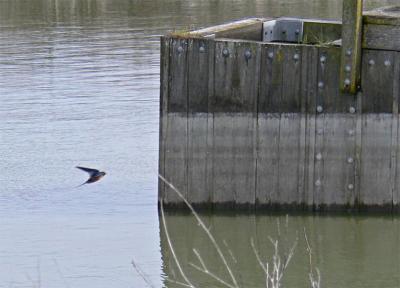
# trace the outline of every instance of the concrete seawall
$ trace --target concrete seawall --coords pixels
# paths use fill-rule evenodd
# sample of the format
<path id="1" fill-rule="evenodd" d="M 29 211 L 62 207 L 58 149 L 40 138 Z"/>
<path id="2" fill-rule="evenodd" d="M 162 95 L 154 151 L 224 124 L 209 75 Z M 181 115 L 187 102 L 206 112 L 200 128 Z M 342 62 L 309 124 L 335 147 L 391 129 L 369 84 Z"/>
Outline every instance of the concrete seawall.
<path id="1" fill-rule="evenodd" d="M 399 125 L 399 112 L 400 52 L 369 49 L 362 49 L 361 89 L 354 95 L 341 92 L 339 87 L 341 47 L 278 43 L 230 39 L 183 38 L 170 36 L 162 38 L 161 44 L 160 173 L 178 188 L 192 204 L 200 206 L 237 208 L 252 207 L 284 208 L 289 207 L 310 210 L 381 209 L 385 211 L 399 211 L 400 184 Z M 159 182 L 159 198 L 168 206 L 178 206 L 183 203 L 164 183 Z"/>

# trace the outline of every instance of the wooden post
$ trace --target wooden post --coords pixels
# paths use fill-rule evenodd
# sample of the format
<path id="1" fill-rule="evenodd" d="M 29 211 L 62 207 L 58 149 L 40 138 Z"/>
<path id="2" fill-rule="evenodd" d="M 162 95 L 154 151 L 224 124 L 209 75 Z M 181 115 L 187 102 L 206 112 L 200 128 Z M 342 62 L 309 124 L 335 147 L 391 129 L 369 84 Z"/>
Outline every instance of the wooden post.
<path id="1" fill-rule="evenodd" d="M 361 46 L 362 26 L 362 14 L 363 0 L 343 0 L 342 35 L 342 51 L 341 58 L 340 81 L 341 90 L 346 93 L 355 94 L 360 83 Z"/>

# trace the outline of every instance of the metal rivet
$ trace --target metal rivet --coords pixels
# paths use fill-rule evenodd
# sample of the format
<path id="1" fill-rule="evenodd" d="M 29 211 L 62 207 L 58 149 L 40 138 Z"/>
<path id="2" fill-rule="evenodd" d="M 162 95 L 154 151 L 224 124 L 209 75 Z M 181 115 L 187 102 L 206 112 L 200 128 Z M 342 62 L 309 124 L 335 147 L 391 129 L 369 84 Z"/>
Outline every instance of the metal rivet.
<path id="1" fill-rule="evenodd" d="M 348 56 L 351 56 L 352 52 L 351 49 L 348 49 L 346 52 L 347 57 Z"/>
<path id="2" fill-rule="evenodd" d="M 200 46 L 199 51 L 200 53 L 204 53 L 205 51 L 205 47 L 204 46 Z"/>
<path id="3" fill-rule="evenodd" d="M 320 62 L 321 64 L 325 64 L 326 60 L 326 56 L 324 55 L 323 54 L 320 58 Z"/>
<path id="4" fill-rule="evenodd" d="M 297 53 L 295 54 L 294 54 L 293 58 L 295 61 L 299 60 L 300 57 L 298 53 Z"/>
<path id="5" fill-rule="evenodd" d="M 345 71 L 348 72 L 352 71 L 351 70 L 351 66 L 350 65 L 346 65 L 345 67 Z"/>
<path id="6" fill-rule="evenodd" d="M 296 35 L 300 34 L 300 30 L 298 29 L 296 29 L 295 33 Z"/>
<path id="7" fill-rule="evenodd" d="M 350 85 L 350 79 L 346 79 L 345 78 L 344 83 L 346 87 Z"/>
<path id="8" fill-rule="evenodd" d="M 182 46 L 179 46 L 177 49 L 177 50 L 179 54 L 183 52 L 184 50 Z"/>
<path id="9" fill-rule="evenodd" d="M 370 59 L 368 63 L 370 66 L 373 66 L 375 63 L 376 62 L 372 59 Z"/>
<path id="10" fill-rule="evenodd" d="M 353 136 L 354 134 L 354 130 L 350 129 L 349 131 L 348 129 L 348 134 L 349 136 Z"/>
<path id="11" fill-rule="evenodd" d="M 315 186 L 317 186 L 317 187 L 321 186 L 321 181 L 319 179 L 315 181 Z"/>
<path id="12" fill-rule="evenodd" d="M 317 133 L 318 135 L 322 135 L 323 133 L 324 132 L 322 128 L 319 128 L 317 131 Z"/>
<path id="13" fill-rule="evenodd" d="M 316 155 L 316 159 L 319 160 L 323 159 L 322 158 L 322 154 L 321 153 L 317 153 Z"/>
<path id="14" fill-rule="evenodd" d="M 268 54 L 268 58 L 272 59 L 274 57 L 274 53 L 273 52 L 269 52 Z"/>
<path id="15" fill-rule="evenodd" d="M 349 109 L 349 112 L 352 114 L 354 114 L 356 111 L 355 107 L 351 106 Z"/>
<path id="16" fill-rule="evenodd" d="M 321 89 L 324 87 L 324 84 L 321 80 L 318 84 L 318 88 L 322 88 Z"/>
<path id="17" fill-rule="evenodd" d="M 229 55 L 229 50 L 226 48 L 224 48 L 222 52 L 222 53 L 224 57 L 228 57 Z"/>
<path id="18" fill-rule="evenodd" d="M 323 107 L 320 105 L 318 105 L 317 108 L 317 112 L 319 113 L 323 112 Z"/>
<path id="19" fill-rule="evenodd" d="M 355 161 L 354 160 L 352 157 L 348 157 L 347 160 L 348 163 L 351 164 Z"/>
<path id="20" fill-rule="evenodd" d="M 384 63 L 385 66 L 387 67 L 391 65 L 391 62 L 389 60 L 385 60 Z"/>
<path id="21" fill-rule="evenodd" d="M 353 190 L 354 189 L 354 185 L 352 184 L 348 184 L 348 188 L 349 190 Z"/>
<path id="22" fill-rule="evenodd" d="M 250 59 L 252 55 L 250 50 L 246 50 L 244 54 L 245 57 L 248 61 Z"/>

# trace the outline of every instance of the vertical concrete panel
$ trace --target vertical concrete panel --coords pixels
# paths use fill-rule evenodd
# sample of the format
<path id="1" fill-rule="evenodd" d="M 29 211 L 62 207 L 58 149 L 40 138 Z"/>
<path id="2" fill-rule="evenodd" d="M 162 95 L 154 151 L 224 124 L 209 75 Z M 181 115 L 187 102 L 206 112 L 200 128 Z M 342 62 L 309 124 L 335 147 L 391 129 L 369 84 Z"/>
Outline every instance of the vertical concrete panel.
<path id="1" fill-rule="evenodd" d="M 262 205 L 271 203 L 272 199 L 277 199 L 278 195 L 278 173 L 279 151 L 279 136 L 280 114 L 276 113 L 260 113 L 258 116 L 257 161 L 257 186 L 256 199 L 257 203 Z"/>
<path id="2" fill-rule="evenodd" d="M 221 42 L 216 42 L 215 55 L 215 73 L 213 103 L 212 108 L 214 112 L 213 125 L 213 151 L 213 187 L 214 193 L 213 198 L 216 203 L 254 204 L 255 198 L 255 178 L 256 162 L 255 158 L 256 108 L 258 89 L 258 82 L 260 59 L 260 49 L 258 44 L 252 43 Z"/>
<path id="3" fill-rule="evenodd" d="M 323 200 L 324 200 L 325 187 L 324 178 L 324 161 L 325 161 L 324 157 L 325 153 L 324 149 L 325 149 L 324 137 L 325 113 L 317 113 L 315 120 L 315 137 L 314 160 L 314 194 L 313 198 L 314 200 L 314 204 L 317 209 L 324 204 Z"/>
<path id="4" fill-rule="evenodd" d="M 282 88 L 282 93 L 280 106 L 281 116 L 279 146 L 279 198 L 275 199 L 277 203 L 288 204 L 292 204 L 297 203 L 300 194 L 299 187 L 299 164 L 302 153 L 300 152 L 301 118 L 300 114 L 301 110 L 301 74 L 302 56 L 301 49 L 297 46 L 282 46 L 280 56 L 283 60 Z"/>
<path id="5" fill-rule="evenodd" d="M 260 91 L 258 99 L 257 146 L 257 183 L 256 200 L 259 205 L 270 204 L 278 199 L 279 175 L 279 160 L 280 104 L 282 92 L 282 57 L 279 57 L 279 45 L 265 44 L 262 48 L 260 74 Z"/>
<path id="6" fill-rule="evenodd" d="M 361 183 L 360 192 L 360 204 L 371 205 L 392 205 L 393 198 L 391 180 L 392 131 L 393 93 L 394 59 L 394 52 L 386 51 L 363 50 L 363 60 L 362 81 L 363 85 L 362 112 L 362 131 L 360 179 Z"/>
<path id="7" fill-rule="evenodd" d="M 307 82 L 305 86 L 306 88 L 306 154 L 306 168 L 304 201 L 309 207 L 314 204 L 315 184 L 315 165 L 314 165 L 316 149 L 316 123 L 317 99 L 318 55 L 318 49 L 314 47 L 311 47 L 304 52 L 307 54 L 307 60 L 303 58 L 303 63 L 307 62 Z"/>
<path id="8" fill-rule="evenodd" d="M 231 202 L 229 203 L 234 204 L 235 194 L 235 187 L 234 185 L 237 180 L 234 176 L 235 171 L 233 166 L 232 159 L 234 152 L 234 129 L 232 121 L 235 116 L 224 115 L 224 113 L 214 113 L 213 145 L 213 198 L 214 204 Z"/>
<path id="9" fill-rule="evenodd" d="M 300 123 L 301 117 L 299 113 L 282 113 L 280 120 L 279 147 L 279 191 L 276 199 L 272 199 L 273 203 L 288 204 L 293 204 L 297 202 L 298 198 L 298 185 L 299 179 L 298 170 L 300 151 Z"/>
<path id="10" fill-rule="evenodd" d="M 327 205 L 344 205 L 348 206 L 354 204 L 354 199 L 353 195 L 354 187 L 354 171 L 355 159 L 354 155 L 355 149 L 354 133 L 355 121 L 355 116 L 348 114 L 334 113 L 325 115 L 324 136 L 324 152 L 323 156 L 324 166 L 324 195 L 321 196 L 321 203 Z"/>
<path id="11" fill-rule="evenodd" d="M 214 146 L 214 113 L 213 104 L 215 97 L 214 90 L 215 68 L 214 70 L 215 60 L 215 42 L 210 40 L 209 45 L 209 53 L 208 92 L 208 101 L 207 105 L 208 109 L 207 120 L 207 158 L 206 165 L 207 163 L 206 174 L 206 186 L 210 199 L 211 203 L 210 204 L 214 203 L 214 177 L 213 179 L 214 171 L 214 153 L 215 155 Z"/>
<path id="12" fill-rule="evenodd" d="M 165 176 L 165 152 L 167 124 L 167 115 L 169 84 L 169 67 L 170 49 L 170 45 L 171 39 L 167 37 L 161 37 L 160 60 L 160 107 L 159 140 L 159 174 Z M 158 195 L 159 199 L 163 199 L 165 195 L 165 183 L 159 179 L 158 184 Z"/>
<path id="13" fill-rule="evenodd" d="M 213 122 L 213 198 L 214 204 L 221 203 L 229 203 L 234 204 L 235 197 L 232 159 L 234 146 L 233 143 L 234 139 L 232 121 L 233 116 L 225 115 L 223 111 L 228 111 L 232 109 L 237 110 L 236 103 L 232 97 L 232 74 L 234 63 L 235 54 L 234 49 L 234 44 L 231 42 L 215 41 L 214 88 L 213 98 L 211 99 L 212 107 L 214 113 Z"/>
<path id="14" fill-rule="evenodd" d="M 208 117 L 207 113 L 196 113 L 188 116 L 188 165 L 187 169 L 188 177 L 188 199 L 192 204 L 205 203 L 210 202 L 210 192 L 207 186 L 207 158 L 208 148 L 207 143 L 208 125 L 207 121 Z"/>
<path id="15" fill-rule="evenodd" d="M 233 161 L 231 164 L 234 170 L 232 180 L 234 182 L 235 199 L 235 203 L 240 205 L 255 204 L 255 157 L 254 152 L 255 148 L 254 137 L 254 125 L 257 119 L 251 114 L 247 113 L 243 115 L 238 115 L 233 118 L 231 122 L 235 131 L 234 143 Z"/>
<path id="16" fill-rule="evenodd" d="M 318 122 L 317 135 L 320 151 L 315 154 L 321 159 L 316 159 L 316 167 L 323 170 L 320 177 L 322 179 L 319 193 L 316 199 L 316 205 L 328 206 L 331 210 L 338 205 L 354 204 L 355 148 L 355 144 L 354 131 L 356 123 L 355 97 L 349 94 L 340 94 L 338 82 L 339 80 L 340 49 L 336 47 L 330 47 L 328 48 L 319 48 L 318 66 L 317 101 L 322 110 L 319 114 L 324 116 L 323 123 Z"/>
<path id="17" fill-rule="evenodd" d="M 360 203 L 367 205 L 375 205 L 392 204 L 392 195 L 390 181 L 391 144 L 391 136 L 392 114 L 364 114 L 362 122 L 362 139 L 361 162 L 361 187 Z"/>
<path id="18" fill-rule="evenodd" d="M 400 156 L 399 145 L 400 141 L 399 124 L 399 108 L 400 86 L 400 52 L 395 53 L 393 84 L 393 118 L 394 124 L 392 130 L 392 164 L 393 162 L 392 171 L 392 180 L 394 184 L 393 187 L 393 203 L 395 211 L 400 211 L 400 174 Z"/>
<path id="19" fill-rule="evenodd" d="M 207 171 L 208 151 L 207 137 L 208 133 L 208 108 L 209 86 L 209 78 L 210 64 L 213 65 L 213 61 L 210 61 L 210 57 L 213 58 L 213 51 L 214 47 L 211 41 L 202 39 L 190 39 L 188 50 L 188 161 L 187 171 L 188 175 L 188 200 L 193 204 L 210 202 L 210 191 L 208 187 Z"/>
<path id="20" fill-rule="evenodd" d="M 165 147 L 165 165 L 164 172 L 165 178 L 169 181 L 187 198 L 187 145 L 188 139 L 187 135 L 188 131 L 187 111 L 188 107 L 187 80 L 188 73 L 187 56 L 188 44 L 186 39 L 173 39 L 170 48 L 169 77 L 169 89 L 167 123 Z M 173 190 L 166 186 L 164 199 L 166 203 L 180 203 L 182 202 Z"/>

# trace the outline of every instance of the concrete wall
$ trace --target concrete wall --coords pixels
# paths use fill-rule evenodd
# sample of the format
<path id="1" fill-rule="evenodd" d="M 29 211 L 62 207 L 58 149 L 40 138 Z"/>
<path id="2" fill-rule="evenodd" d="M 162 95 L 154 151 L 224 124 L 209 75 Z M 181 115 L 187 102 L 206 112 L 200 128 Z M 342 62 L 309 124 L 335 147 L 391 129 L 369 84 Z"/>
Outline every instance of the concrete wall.
<path id="1" fill-rule="evenodd" d="M 339 88 L 340 48 L 254 42 L 223 39 L 188 39 L 163 37 L 161 43 L 160 161 L 159 172 L 179 189 L 191 203 L 200 206 L 238 208 L 253 207 L 317 209 L 354 209 L 372 208 L 393 211 L 399 211 L 400 172 L 396 165 L 400 161 L 398 124 L 399 120 L 398 108 L 400 56 L 399 52 L 389 51 L 363 50 L 362 77 L 362 91 L 355 96 L 341 94 Z M 183 204 L 174 192 L 160 181 L 159 190 L 160 200 L 171 206 Z"/>

